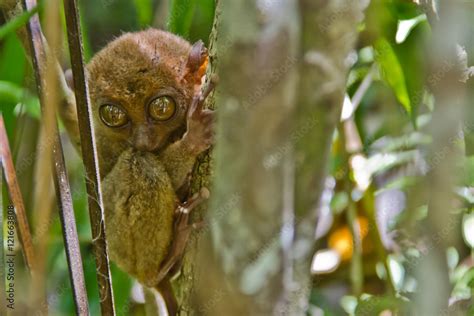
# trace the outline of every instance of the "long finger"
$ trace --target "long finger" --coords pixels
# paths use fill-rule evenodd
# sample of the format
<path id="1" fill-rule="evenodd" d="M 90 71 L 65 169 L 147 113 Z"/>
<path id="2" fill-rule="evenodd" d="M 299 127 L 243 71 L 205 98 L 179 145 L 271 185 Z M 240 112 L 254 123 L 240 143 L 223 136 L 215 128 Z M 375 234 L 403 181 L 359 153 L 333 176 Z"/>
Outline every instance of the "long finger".
<path id="1" fill-rule="evenodd" d="M 216 74 L 212 74 L 208 83 L 202 92 L 200 97 L 200 101 L 204 103 L 204 101 L 208 96 L 215 88 L 218 82 L 218 77 Z"/>
<path id="2" fill-rule="evenodd" d="M 196 94 L 193 98 L 191 102 L 191 104 L 188 110 L 188 117 L 192 117 L 196 111 L 200 110 L 199 109 L 198 106 L 200 102 L 199 101 L 200 97 L 199 94 Z"/>

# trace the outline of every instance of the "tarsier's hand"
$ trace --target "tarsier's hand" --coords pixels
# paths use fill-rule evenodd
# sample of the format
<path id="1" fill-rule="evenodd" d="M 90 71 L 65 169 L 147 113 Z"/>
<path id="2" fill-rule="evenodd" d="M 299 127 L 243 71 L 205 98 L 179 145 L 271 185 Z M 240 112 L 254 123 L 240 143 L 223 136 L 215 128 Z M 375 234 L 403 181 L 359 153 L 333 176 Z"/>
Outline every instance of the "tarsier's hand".
<path id="1" fill-rule="evenodd" d="M 212 145 L 214 136 L 213 128 L 214 124 L 214 111 L 207 109 L 203 109 L 204 102 L 206 98 L 215 86 L 216 79 L 212 77 L 205 90 L 201 94 L 201 92 L 194 96 L 193 100 L 189 108 L 187 116 L 187 130 L 183 138 L 189 148 L 193 153 L 198 154 L 208 149 Z"/>

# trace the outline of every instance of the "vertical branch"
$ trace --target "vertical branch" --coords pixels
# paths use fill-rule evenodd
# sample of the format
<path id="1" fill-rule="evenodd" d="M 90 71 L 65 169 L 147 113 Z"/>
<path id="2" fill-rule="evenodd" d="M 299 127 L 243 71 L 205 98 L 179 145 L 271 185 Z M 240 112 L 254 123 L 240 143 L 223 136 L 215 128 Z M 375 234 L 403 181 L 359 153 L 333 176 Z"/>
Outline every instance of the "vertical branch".
<path id="1" fill-rule="evenodd" d="M 13 162 L 5 127 L 3 116 L 0 114 L 0 152 L 2 167 L 5 173 L 5 177 L 10 197 L 14 206 L 18 228 L 19 237 L 26 264 L 31 273 L 35 273 L 36 264 L 34 251 L 31 234 L 25 210 L 22 196 L 19 187 Z"/>
<path id="2" fill-rule="evenodd" d="M 295 209 L 297 224 L 293 245 L 301 245 L 301 252 L 294 263 L 294 277 L 303 291 L 293 293 L 293 301 L 306 299 L 310 289 L 308 273 L 314 251 L 314 235 L 316 224 L 316 207 L 322 192 L 327 171 L 329 152 L 333 134 L 340 117 L 344 97 L 346 80 L 350 66 L 347 61 L 348 54 L 353 50 L 357 36 L 357 24 L 363 17 L 363 1 L 346 0 L 342 1 L 322 1 L 300 0 L 300 14 L 302 18 L 302 58 L 299 64 L 300 80 L 298 95 L 298 105 L 296 115 L 296 125 L 307 130 L 295 143 Z M 295 313 L 301 313 L 304 306 L 295 304 Z"/>
<path id="3" fill-rule="evenodd" d="M 53 151 L 51 140 L 55 132 L 56 120 L 56 112 L 60 98 L 57 87 L 58 86 L 57 79 L 54 72 L 55 60 L 52 54 L 46 54 L 44 62 L 44 71 L 42 79 L 44 82 L 44 92 L 40 97 L 43 104 L 40 131 L 38 157 L 35 166 L 35 177 L 34 179 L 36 184 L 34 192 L 33 215 L 35 219 L 34 226 L 44 230 L 44 233 L 37 235 L 35 240 L 37 253 L 37 276 L 34 280 L 30 288 L 30 303 L 34 309 L 41 309 L 41 313 L 48 314 L 46 300 L 46 271 L 48 253 L 49 229 L 54 202 L 52 189 L 52 179 L 53 167 L 52 163 Z M 57 0 L 53 0 L 46 5 L 45 15 L 47 23 L 45 28 L 47 37 L 50 41 L 50 48 L 54 53 L 59 45 L 60 34 L 59 21 L 59 13 L 56 9 Z"/>
<path id="4" fill-rule="evenodd" d="M 96 259 L 97 273 L 100 293 L 102 313 L 104 315 L 113 315 L 115 314 L 108 255 L 105 231 L 104 215 L 101 188 L 100 189 L 99 168 L 97 161 L 97 152 L 91 117 L 91 108 L 89 100 L 87 81 L 85 76 L 82 41 L 77 2 L 74 0 L 65 0 L 64 5 L 67 28 L 67 34 L 70 53 L 78 116 L 81 144 L 81 148 L 82 156 L 86 172 L 86 187 L 88 195 L 88 201 L 92 232 L 94 250 Z"/>
<path id="5" fill-rule="evenodd" d="M 467 65 L 463 63 L 459 55 L 459 48 L 458 44 L 470 41 L 472 36 L 465 28 L 466 23 L 470 18 L 470 13 L 462 1 L 450 3 L 441 1 L 438 12 L 439 19 L 435 22 L 431 20 L 433 31 L 433 42 L 429 57 L 431 64 L 430 76 L 427 83 L 435 97 L 435 106 L 430 127 L 430 131 L 433 141 L 429 149 L 429 169 L 425 178 L 421 181 L 418 191 L 428 198 L 428 215 L 422 231 L 428 245 L 416 268 L 416 273 L 418 282 L 416 299 L 413 305 L 413 314 L 432 315 L 449 313 L 448 307 L 452 289 L 450 282 L 448 265 L 446 257 L 446 248 L 460 244 L 461 235 L 459 229 L 461 219 L 456 210 L 454 190 L 458 182 L 456 167 L 461 155 L 457 148 L 457 143 L 461 143 L 460 132 L 471 129 L 468 120 L 464 121 L 465 117 L 471 110 L 473 100 L 469 100 L 466 80 Z M 436 1 L 422 1 L 432 6 Z M 415 232 L 413 238 L 420 237 L 419 232 Z"/>
<path id="6" fill-rule="evenodd" d="M 284 306 L 283 289 L 288 252 L 287 241 L 291 231 L 292 218 L 291 191 L 286 189 L 291 181 L 291 119 L 295 104 L 296 67 L 298 44 L 298 22 L 296 1 L 246 1 L 218 1 L 216 13 L 218 23 L 215 43 L 211 41 L 211 62 L 215 61 L 215 52 L 219 59 L 217 70 L 220 81 L 214 101 L 219 105 L 216 145 L 214 151 L 214 175 L 209 214 L 211 238 L 202 248 L 200 283 L 197 313 L 208 315 L 247 315 L 272 314 Z"/>
<path id="7" fill-rule="evenodd" d="M 179 315 L 194 315 L 199 313 L 195 308 L 197 304 L 193 304 L 193 299 L 195 298 L 199 281 L 199 266 L 197 263 L 199 259 L 199 253 L 203 253 L 203 247 L 205 243 L 205 239 L 209 237 L 209 229 L 205 228 L 201 230 L 194 230 L 191 235 L 183 262 L 179 277 L 173 282 L 174 290 L 177 300 L 180 304 L 179 309 Z M 212 149 L 199 156 L 192 174 L 191 189 L 192 193 L 198 192 L 203 187 L 210 188 L 212 175 L 212 167 L 213 163 L 211 155 Z M 216 11 L 214 18 L 214 22 L 210 37 L 210 42 L 208 50 L 210 62 L 206 74 L 206 78 L 210 78 L 216 71 L 217 58 L 215 48 L 215 41 L 217 36 L 218 12 Z M 192 220 L 196 222 L 203 221 L 208 204 L 206 203 L 193 212 L 193 216 Z M 215 99 L 213 93 L 206 98 L 206 108 L 215 109 Z"/>
<path id="8" fill-rule="evenodd" d="M 60 216 L 68 263 L 77 315 L 88 315 L 87 294 L 85 288 L 82 261 L 80 254 L 79 242 L 77 233 L 71 194 L 67 177 L 67 173 L 64 161 L 62 146 L 60 141 L 56 119 L 55 108 L 50 108 L 51 104 L 46 105 L 46 91 L 53 90 L 57 102 L 70 102 L 70 92 L 66 87 L 64 77 L 59 66 L 54 59 L 54 52 L 49 51 L 42 34 L 38 16 L 36 13 L 29 21 L 25 29 L 19 29 L 20 37 L 26 50 L 30 55 L 35 72 L 38 93 L 40 97 L 42 113 L 45 118 L 44 124 L 49 130 L 46 142 L 52 149 L 53 166 L 56 194 L 58 199 Z M 13 0 L 6 0 L 1 3 L 1 7 L 7 17 L 12 18 L 23 11 L 21 5 Z M 36 0 L 23 0 L 23 7 L 30 12 L 36 7 Z M 49 150 L 44 148 L 41 150 Z"/>

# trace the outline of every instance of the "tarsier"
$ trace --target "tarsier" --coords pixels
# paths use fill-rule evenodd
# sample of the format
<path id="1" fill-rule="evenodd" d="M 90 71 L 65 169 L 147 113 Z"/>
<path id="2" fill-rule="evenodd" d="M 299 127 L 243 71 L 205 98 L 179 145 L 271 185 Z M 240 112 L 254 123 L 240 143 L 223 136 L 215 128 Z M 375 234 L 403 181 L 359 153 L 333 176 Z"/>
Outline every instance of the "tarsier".
<path id="1" fill-rule="evenodd" d="M 174 314 L 176 307 L 169 290 L 168 278 L 179 266 L 190 230 L 189 211 L 207 195 L 206 189 L 189 198 L 189 185 L 190 175 L 198 155 L 210 147 L 212 140 L 213 111 L 202 108 L 204 100 L 212 88 L 214 80 L 210 80 L 206 88 L 201 93 L 201 85 L 207 65 L 207 53 L 201 41 L 192 46 L 186 41 L 172 34 L 154 29 L 136 33 L 127 33 L 114 40 L 94 56 L 87 66 L 88 82 L 97 147 L 105 213 L 106 234 L 111 259 L 121 268 L 147 287 L 155 288 L 162 292 L 170 314 Z M 75 108 L 62 110 L 63 120 L 73 139 L 78 142 Z"/>

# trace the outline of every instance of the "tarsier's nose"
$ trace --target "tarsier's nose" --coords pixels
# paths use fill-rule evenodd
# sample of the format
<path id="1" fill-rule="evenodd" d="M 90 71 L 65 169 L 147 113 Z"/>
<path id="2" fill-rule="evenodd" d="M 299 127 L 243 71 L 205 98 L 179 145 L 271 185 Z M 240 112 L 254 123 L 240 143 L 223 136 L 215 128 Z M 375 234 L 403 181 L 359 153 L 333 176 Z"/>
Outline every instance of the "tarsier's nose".
<path id="1" fill-rule="evenodd" d="M 135 130 L 133 136 L 133 145 L 138 151 L 152 152 L 156 151 L 159 147 L 160 141 L 154 134 L 151 129 L 146 126 L 138 126 Z"/>
<path id="2" fill-rule="evenodd" d="M 146 152 L 150 152 L 154 151 L 155 148 L 149 143 L 145 141 L 141 140 L 134 142 L 134 146 L 137 150 Z"/>

